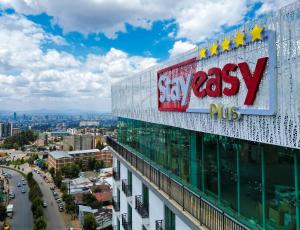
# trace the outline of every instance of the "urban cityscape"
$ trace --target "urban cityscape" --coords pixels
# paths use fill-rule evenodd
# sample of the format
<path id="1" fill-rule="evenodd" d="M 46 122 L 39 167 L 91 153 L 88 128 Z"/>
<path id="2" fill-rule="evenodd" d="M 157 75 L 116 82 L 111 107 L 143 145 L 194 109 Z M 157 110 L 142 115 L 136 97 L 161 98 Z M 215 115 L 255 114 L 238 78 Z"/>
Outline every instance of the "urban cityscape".
<path id="1" fill-rule="evenodd" d="M 42 0 L 0 0 L 0 229 L 7 230 L 225 230 L 300 230 L 300 1 L 286 0 L 215 0 L 155 1 L 143 0 Z"/>

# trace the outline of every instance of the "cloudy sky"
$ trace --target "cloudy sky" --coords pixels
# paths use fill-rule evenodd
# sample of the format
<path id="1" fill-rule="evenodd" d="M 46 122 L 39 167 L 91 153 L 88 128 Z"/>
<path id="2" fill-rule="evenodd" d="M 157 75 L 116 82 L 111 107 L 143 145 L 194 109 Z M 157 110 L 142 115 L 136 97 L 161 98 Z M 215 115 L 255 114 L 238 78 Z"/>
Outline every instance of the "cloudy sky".
<path id="1" fill-rule="evenodd" d="M 0 110 L 29 110 L 42 109 L 65 110 L 74 109 L 94 111 L 111 111 L 110 86 L 122 79 L 183 52 L 192 49 L 202 42 L 219 34 L 237 27 L 246 21 L 259 17 L 292 1 L 282 0 L 188 0 L 181 1 L 173 0 L 0 0 Z"/>

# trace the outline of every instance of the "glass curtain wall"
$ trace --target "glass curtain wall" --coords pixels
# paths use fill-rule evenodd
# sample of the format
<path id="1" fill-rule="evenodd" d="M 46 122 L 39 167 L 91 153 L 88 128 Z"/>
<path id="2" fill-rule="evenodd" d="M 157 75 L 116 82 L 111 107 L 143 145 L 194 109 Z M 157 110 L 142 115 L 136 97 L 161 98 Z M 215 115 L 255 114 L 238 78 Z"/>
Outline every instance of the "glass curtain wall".
<path id="1" fill-rule="evenodd" d="M 191 131 L 168 126 L 149 123 L 129 119 L 119 118 L 118 131 L 118 141 L 136 151 L 143 157 L 151 160 L 153 165 L 168 172 L 169 175 L 230 214 L 254 229 L 272 229 L 287 230 L 300 229 L 299 212 L 299 189 L 300 177 L 299 166 L 300 162 L 299 158 L 300 150 L 258 143 L 216 135 Z"/>

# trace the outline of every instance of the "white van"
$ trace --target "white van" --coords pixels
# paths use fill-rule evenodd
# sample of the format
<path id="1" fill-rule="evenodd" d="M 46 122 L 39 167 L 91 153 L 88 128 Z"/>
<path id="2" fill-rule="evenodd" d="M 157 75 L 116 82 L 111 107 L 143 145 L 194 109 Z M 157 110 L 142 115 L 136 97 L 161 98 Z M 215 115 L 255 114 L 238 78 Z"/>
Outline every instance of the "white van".
<path id="1" fill-rule="evenodd" d="M 13 216 L 13 204 L 9 204 L 6 209 L 6 213 L 8 217 L 12 218 Z"/>

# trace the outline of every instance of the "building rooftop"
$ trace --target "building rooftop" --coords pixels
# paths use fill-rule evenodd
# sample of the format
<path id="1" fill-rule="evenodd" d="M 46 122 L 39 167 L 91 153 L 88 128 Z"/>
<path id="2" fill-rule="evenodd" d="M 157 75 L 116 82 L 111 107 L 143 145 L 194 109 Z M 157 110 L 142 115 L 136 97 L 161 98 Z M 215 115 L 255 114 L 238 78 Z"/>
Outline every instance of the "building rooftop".
<path id="1" fill-rule="evenodd" d="M 63 151 L 52 151 L 54 152 L 49 152 L 49 153 L 54 159 L 67 158 L 72 158 L 72 156 L 70 156 L 67 152 Z"/>
<path id="2" fill-rule="evenodd" d="M 109 146 L 107 146 L 100 151 L 112 151 L 111 147 Z"/>
<path id="3" fill-rule="evenodd" d="M 71 151 L 66 152 L 71 155 L 80 154 L 91 153 L 100 152 L 100 150 L 96 149 L 91 149 L 87 150 L 83 150 Z"/>

